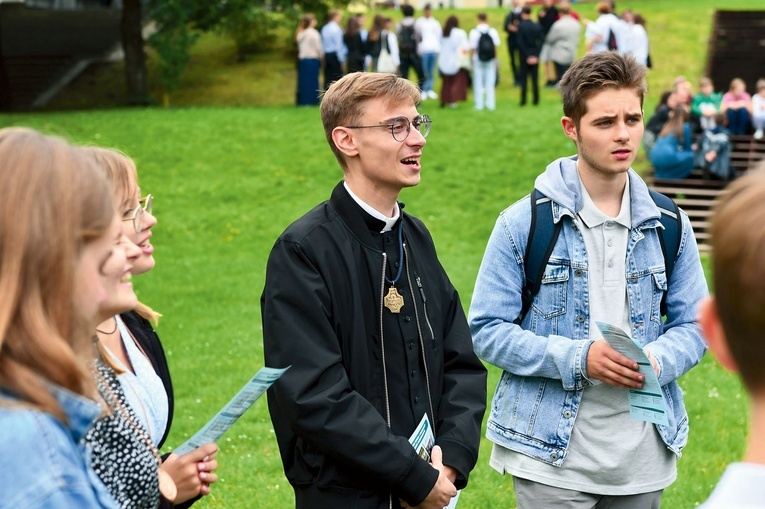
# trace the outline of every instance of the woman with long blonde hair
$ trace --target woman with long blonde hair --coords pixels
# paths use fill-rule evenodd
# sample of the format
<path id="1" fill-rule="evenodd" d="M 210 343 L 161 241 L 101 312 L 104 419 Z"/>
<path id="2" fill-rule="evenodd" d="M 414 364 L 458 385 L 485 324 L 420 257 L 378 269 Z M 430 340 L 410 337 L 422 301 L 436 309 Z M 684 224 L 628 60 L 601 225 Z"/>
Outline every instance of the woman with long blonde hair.
<path id="1" fill-rule="evenodd" d="M 102 270 L 109 258 L 122 249 L 115 243 L 121 234 L 106 181 L 83 151 L 60 139 L 46 136 L 29 129 L 8 128 L 0 130 L 0 294 L 0 454 L 3 459 L 3 473 L 0 477 L 0 491 L 4 507 L 77 508 L 116 507 L 115 502 L 89 466 L 88 451 L 80 439 L 106 410 L 99 397 L 88 365 L 94 354 L 89 332 L 94 327 L 97 308 L 104 295 Z"/>
<path id="2" fill-rule="evenodd" d="M 102 385 L 107 392 L 106 383 L 119 401 L 118 409 L 126 409 L 122 416 L 130 424 L 138 438 L 146 438 L 154 452 L 161 448 L 169 432 L 172 421 L 174 404 L 173 389 L 164 349 L 152 325 L 157 323 L 160 315 L 143 303 L 138 302 L 131 286 L 114 285 L 107 288 L 106 296 L 99 309 L 99 314 L 103 321 L 95 328 L 102 364 L 97 367 L 103 378 Z M 152 196 L 141 197 L 135 164 L 129 157 L 118 151 L 89 146 L 86 151 L 91 155 L 112 185 L 114 205 L 121 220 L 122 232 L 136 254 L 130 259 L 130 275 L 144 274 L 154 267 L 154 247 L 150 241 L 157 220 L 152 214 Z M 209 485 L 215 482 L 217 445 L 212 442 L 181 456 L 170 454 L 164 457 L 159 465 L 160 482 L 166 473 L 177 491 L 172 500 L 168 493 L 162 492 L 161 507 L 173 500 L 176 508 L 188 507 L 201 496 L 210 493 Z M 141 468 L 110 464 L 106 458 L 110 448 L 98 443 L 103 453 L 99 462 L 103 464 L 102 470 L 109 472 L 107 485 L 119 500 L 129 500 L 133 506 L 138 505 L 150 495 L 141 479 Z M 119 424 L 114 422 L 103 422 L 105 428 Z M 87 437 L 97 441 L 97 436 Z M 157 467 L 156 461 L 149 469 Z"/>

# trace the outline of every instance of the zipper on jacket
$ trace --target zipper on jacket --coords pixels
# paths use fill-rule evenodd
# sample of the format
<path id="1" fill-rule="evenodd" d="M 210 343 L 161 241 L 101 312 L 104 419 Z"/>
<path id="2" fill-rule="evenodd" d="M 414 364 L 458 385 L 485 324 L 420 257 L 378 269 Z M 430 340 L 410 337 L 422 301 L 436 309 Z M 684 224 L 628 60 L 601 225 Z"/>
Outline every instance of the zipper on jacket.
<path id="1" fill-rule="evenodd" d="M 386 420 L 387 426 L 391 428 L 391 420 L 389 398 L 387 374 L 387 369 L 385 355 L 383 320 L 384 288 L 385 288 L 385 274 L 387 262 L 387 254 L 383 252 L 383 256 L 381 280 L 379 324 L 380 332 L 381 354 L 383 371 L 384 393 L 385 398 Z"/>
<path id="2" fill-rule="evenodd" d="M 424 310 L 425 320 L 431 335 L 431 340 L 433 349 L 437 348 L 436 347 L 436 341 L 433 329 L 429 320 L 427 308 L 427 302 L 423 287 L 421 283 L 421 279 L 418 275 L 416 278 L 416 282 L 423 301 L 423 306 Z"/>
<path id="3" fill-rule="evenodd" d="M 386 422 L 389 429 L 391 428 L 391 421 L 389 399 L 387 375 L 387 370 L 385 358 L 384 340 L 383 319 L 384 292 L 385 288 L 385 276 L 387 261 L 387 253 L 383 252 L 383 257 L 381 279 L 381 285 L 379 315 L 381 351 L 383 370 L 385 403 L 386 409 Z M 393 497 L 392 493 L 389 493 L 389 509 L 393 509 Z"/>

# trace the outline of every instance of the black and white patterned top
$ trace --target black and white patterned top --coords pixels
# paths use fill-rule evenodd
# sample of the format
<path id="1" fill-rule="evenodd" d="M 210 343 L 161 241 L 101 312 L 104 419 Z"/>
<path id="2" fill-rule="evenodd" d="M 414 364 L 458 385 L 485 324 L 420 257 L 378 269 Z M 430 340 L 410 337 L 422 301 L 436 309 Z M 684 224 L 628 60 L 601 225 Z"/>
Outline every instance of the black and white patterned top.
<path id="1" fill-rule="evenodd" d="M 100 361 L 96 361 L 95 374 L 99 392 L 112 410 L 112 414 L 100 419 L 89 431 L 83 439 L 90 450 L 91 464 L 92 468 L 109 490 L 122 509 L 154 509 L 158 507 L 160 498 L 158 475 L 158 461 L 144 439 L 135 426 L 142 426 L 125 399 L 124 393 L 113 370 Z M 130 416 L 131 423 L 124 414 L 125 410 Z M 114 399 L 115 395 L 119 400 L 120 405 Z M 143 433 L 149 435 L 144 428 Z"/>

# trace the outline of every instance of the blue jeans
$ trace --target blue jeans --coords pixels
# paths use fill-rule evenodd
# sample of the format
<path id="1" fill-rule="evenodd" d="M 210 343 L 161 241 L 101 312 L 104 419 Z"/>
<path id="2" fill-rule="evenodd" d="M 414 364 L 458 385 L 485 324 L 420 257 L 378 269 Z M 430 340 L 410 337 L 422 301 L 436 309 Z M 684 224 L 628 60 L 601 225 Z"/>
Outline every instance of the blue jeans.
<path id="1" fill-rule="evenodd" d="M 739 109 L 729 109 L 726 111 L 728 123 L 728 129 L 731 135 L 745 135 L 749 127 L 750 122 L 749 111 L 745 108 L 741 108 Z"/>
<path id="2" fill-rule="evenodd" d="M 425 80 L 421 90 L 425 91 L 432 91 L 433 87 L 438 57 L 438 53 L 432 52 L 425 52 L 421 58 Z"/>

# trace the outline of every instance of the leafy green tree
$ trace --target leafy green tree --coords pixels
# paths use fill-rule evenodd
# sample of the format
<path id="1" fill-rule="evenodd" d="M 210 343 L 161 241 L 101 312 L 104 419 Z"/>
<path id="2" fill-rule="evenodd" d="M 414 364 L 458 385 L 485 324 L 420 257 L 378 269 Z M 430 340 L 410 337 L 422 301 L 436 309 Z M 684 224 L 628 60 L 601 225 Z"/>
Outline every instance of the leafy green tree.
<path id="1" fill-rule="evenodd" d="M 159 57 L 159 81 L 163 91 L 163 104 L 168 107 L 170 94 L 179 86 L 183 73 L 190 59 L 190 50 L 199 35 L 197 31 L 192 28 L 189 17 L 195 6 L 196 0 L 152 0 L 151 5 L 151 17 L 156 26 L 156 30 L 149 38 L 149 43 L 154 49 Z"/>

